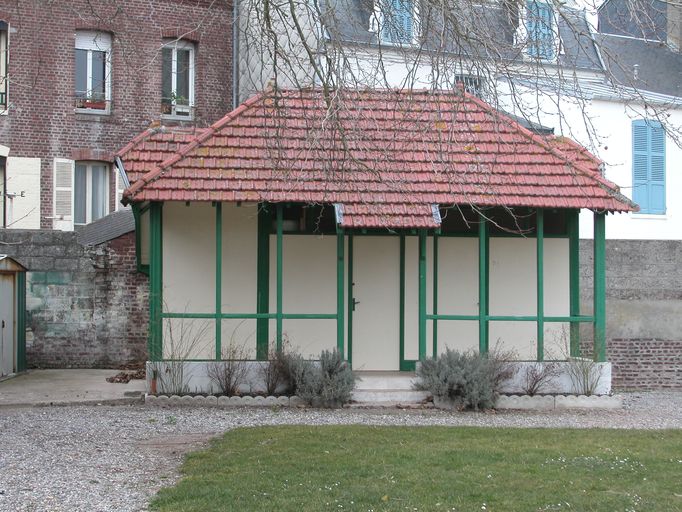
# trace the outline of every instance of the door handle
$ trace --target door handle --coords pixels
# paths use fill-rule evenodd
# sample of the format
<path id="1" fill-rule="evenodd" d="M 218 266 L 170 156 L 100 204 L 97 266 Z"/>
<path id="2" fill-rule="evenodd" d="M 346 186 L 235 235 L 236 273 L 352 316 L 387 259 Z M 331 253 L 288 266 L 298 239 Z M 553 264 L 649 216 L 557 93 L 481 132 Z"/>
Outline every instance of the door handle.
<path id="1" fill-rule="evenodd" d="M 360 301 L 359 301 L 354 298 L 353 297 L 352 304 L 352 310 L 355 311 L 357 305 L 360 304 Z"/>
<path id="2" fill-rule="evenodd" d="M 2 320 L 1 323 L 1 328 L 3 328 L 4 330 L 5 326 L 5 320 Z"/>

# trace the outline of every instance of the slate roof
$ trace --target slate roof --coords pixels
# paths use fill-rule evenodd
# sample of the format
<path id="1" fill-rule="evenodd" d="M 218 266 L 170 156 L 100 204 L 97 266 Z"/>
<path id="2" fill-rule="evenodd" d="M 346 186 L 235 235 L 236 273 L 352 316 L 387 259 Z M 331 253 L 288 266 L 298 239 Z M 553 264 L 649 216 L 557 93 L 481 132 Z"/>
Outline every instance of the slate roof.
<path id="1" fill-rule="evenodd" d="M 595 38 L 599 45 L 604 63 L 616 85 L 672 96 L 682 96 L 682 54 L 669 49 L 665 43 L 605 34 L 595 34 Z M 638 65 L 637 78 L 635 78 L 634 65 Z"/>
<path id="2" fill-rule="evenodd" d="M 84 226 L 78 228 L 77 239 L 83 245 L 98 245 L 114 239 L 135 230 L 134 216 L 130 208 L 126 208 L 115 212 Z"/>
<path id="3" fill-rule="evenodd" d="M 468 56 L 474 59 L 517 60 L 522 58 L 523 53 L 520 47 L 514 44 L 514 35 L 518 21 L 518 12 L 507 9 L 515 3 L 484 3 L 464 1 L 446 4 L 453 7 L 453 12 L 449 13 L 450 22 L 444 30 L 443 16 L 434 2 L 428 11 L 427 4 L 421 4 L 420 21 L 422 32 L 421 51 L 436 51 Z M 347 42 L 379 46 L 379 35 L 371 30 L 370 23 L 374 4 L 373 0 L 325 0 L 322 17 L 329 38 Z M 558 65 L 594 71 L 603 71 L 597 50 L 591 37 L 584 11 L 563 5 L 558 20 L 559 34 L 562 44 L 562 52 L 558 58 Z M 386 51 L 391 47 L 383 43 L 383 47 Z"/>
<path id="4" fill-rule="evenodd" d="M 602 211 L 630 211 L 637 207 L 620 194 L 617 186 L 601 177 L 582 157 L 566 153 L 546 139 L 531 132 L 473 96 L 461 91 L 423 91 L 361 90 L 336 92 L 330 110 L 319 90 L 268 92 L 255 96 L 177 150 L 168 150 L 161 165 L 150 161 L 138 167 L 136 172 L 149 171 L 124 192 L 124 201 L 215 201 L 332 203 L 341 205 L 343 227 L 435 227 L 439 224 L 431 205 L 461 205 L 560 208 L 586 208 Z M 123 151 L 124 166 L 132 162 Z"/>

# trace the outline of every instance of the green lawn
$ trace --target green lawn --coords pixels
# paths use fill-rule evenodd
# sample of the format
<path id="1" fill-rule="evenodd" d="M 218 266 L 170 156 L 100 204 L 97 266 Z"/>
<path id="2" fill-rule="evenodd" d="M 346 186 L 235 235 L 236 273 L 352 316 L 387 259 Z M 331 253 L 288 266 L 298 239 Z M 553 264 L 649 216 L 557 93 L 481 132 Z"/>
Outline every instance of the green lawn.
<path id="1" fill-rule="evenodd" d="M 563 430 L 470 428 L 329 426 L 325 427 L 283 426 L 234 430 L 213 443 L 209 449 L 189 455 L 182 468 L 183 478 L 174 488 L 162 490 L 153 502 L 152 509 L 163 511 L 319 511 L 328 510 L 377 511 L 532 511 L 559 510 L 612 512 L 623 511 L 682 511 L 682 431 Z"/>

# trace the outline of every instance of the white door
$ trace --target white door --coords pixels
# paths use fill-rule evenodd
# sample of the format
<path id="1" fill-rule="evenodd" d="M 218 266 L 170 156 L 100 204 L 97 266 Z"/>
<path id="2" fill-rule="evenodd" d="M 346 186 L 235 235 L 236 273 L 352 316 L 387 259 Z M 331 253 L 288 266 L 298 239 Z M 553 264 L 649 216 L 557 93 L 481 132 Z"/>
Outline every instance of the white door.
<path id="1" fill-rule="evenodd" d="M 356 304 L 352 321 L 353 336 L 352 343 L 352 362 L 354 370 L 367 371 L 373 370 L 394 371 L 399 370 L 400 348 L 399 344 L 400 320 L 400 244 L 399 237 L 389 236 L 378 237 L 358 236 L 353 238 L 353 298 Z"/>
<path id="2" fill-rule="evenodd" d="M 15 346 L 14 325 L 15 316 L 14 283 L 14 274 L 0 274 L 0 377 L 14 373 Z"/>

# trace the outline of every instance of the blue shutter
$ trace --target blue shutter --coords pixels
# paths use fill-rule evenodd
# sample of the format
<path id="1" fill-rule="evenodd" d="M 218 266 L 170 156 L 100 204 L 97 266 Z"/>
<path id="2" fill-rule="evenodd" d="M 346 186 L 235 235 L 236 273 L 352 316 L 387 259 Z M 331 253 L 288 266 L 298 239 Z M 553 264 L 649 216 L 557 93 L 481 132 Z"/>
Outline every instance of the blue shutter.
<path id="1" fill-rule="evenodd" d="M 659 122 L 649 122 L 650 144 L 649 209 L 651 214 L 665 214 L 666 210 L 665 171 L 665 131 Z"/>
<path id="2" fill-rule="evenodd" d="M 526 28 L 528 40 L 528 46 L 527 50 L 529 55 L 532 57 L 539 57 L 537 39 L 538 11 L 538 4 L 534 1 L 527 2 L 526 21 Z"/>
<path id="3" fill-rule="evenodd" d="M 413 0 L 397 0 L 400 5 L 399 10 L 400 13 L 399 18 L 399 26 L 401 29 L 401 41 L 405 43 L 411 43 L 413 39 Z"/>
<path id="4" fill-rule="evenodd" d="M 526 22 L 526 28 L 528 36 L 528 45 L 527 52 L 532 57 L 548 60 L 554 59 L 554 37 L 552 8 L 549 4 L 535 0 L 531 0 L 527 3 Z"/>
<path id="5" fill-rule="evenodd" d="M 383 41 L 394 43 L 411 43 L 413 39 L 413 32 L 414 0 L 388 0 L 382 3 L 385 7 L 383 14 L 383 21 L 381 31 L 381 37 Z"/>
<path id="6" fill-rule="evenodd" d="M 641 213 L 658 214 L 665 214 L 665 131 L 660 123 L 646 120 L 636 120 L 632 122 L 633 138 L 633 201 L 639 204 Z"/>
<path id="7" fill-rule="evenodd" d="M 645 120 L 636 120 L 632 122 L 633 150 L 633 189 L 632 198 L 640 207 L 640 212 L 644 213 L 648 213 L 649 207 L 649 173 L 648 169 L 649 155 L 649 143 L 648 128 Z"/>
<path id="8" fill-rule="evenodd" d="M 554 55 L 553 47 L 554 45 L 554 35 L 552 27 L 552 11 L 549 4 L 541 4 L 539 7 L 540 39 L 539 43 L 540 49 L 540 57 L 549 60 L 553 59 Z"/>

